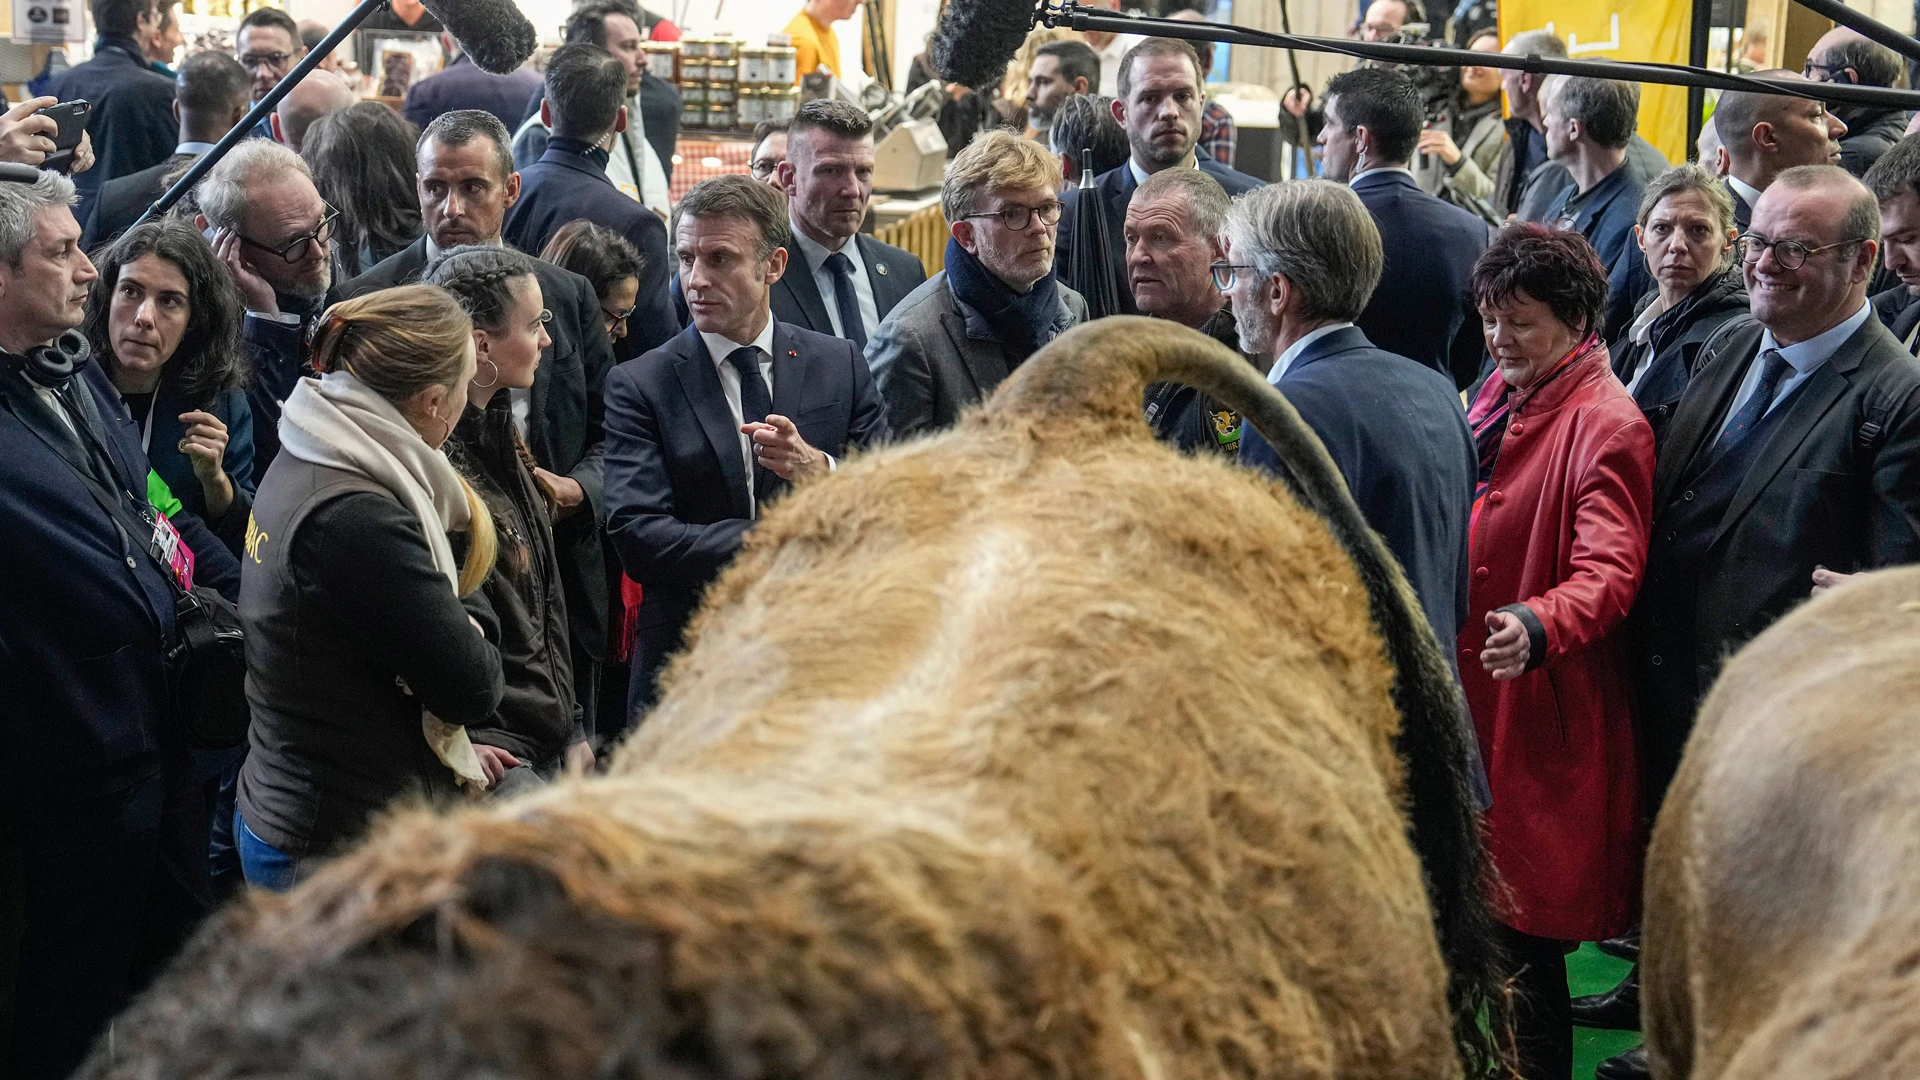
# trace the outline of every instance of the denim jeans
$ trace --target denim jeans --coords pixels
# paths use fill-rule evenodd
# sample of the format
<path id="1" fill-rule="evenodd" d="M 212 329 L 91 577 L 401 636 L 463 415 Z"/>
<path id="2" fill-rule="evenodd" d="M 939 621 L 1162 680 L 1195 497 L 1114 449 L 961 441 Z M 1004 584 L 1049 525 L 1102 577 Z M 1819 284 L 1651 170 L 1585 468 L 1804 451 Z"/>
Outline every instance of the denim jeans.
<path id="1" fill-rule="evenodd" d="M 286 892 L 298 881 L 298 865 L 295 859 L 259 838 L 245 823 L 237 806 L 234 812 L 234 833 L 245 878 L 250 885 L 274 892 Z"/>

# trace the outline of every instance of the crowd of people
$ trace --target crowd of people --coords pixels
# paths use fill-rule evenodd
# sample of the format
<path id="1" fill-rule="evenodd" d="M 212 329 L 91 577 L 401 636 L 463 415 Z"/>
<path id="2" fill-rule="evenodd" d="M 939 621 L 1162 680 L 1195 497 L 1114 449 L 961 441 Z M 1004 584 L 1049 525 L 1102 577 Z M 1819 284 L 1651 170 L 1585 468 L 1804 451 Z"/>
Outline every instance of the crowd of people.
<path id="1" fill-rule="evenodd" d="M 1906 117 L 1832 112 L 1811 99 L 1723 93 L 1693 163 L 1670 167 L 1635 132 L 1635 85 L 1468 68 L 1444 125 L 1405 71 L 1364 65 L 1286 103 L 1317 131 L 1322 178 L 1269 184 L 1232 168 L 1232 131 L 1208 126 L 1207 60 L 1182 40 L 1048 41 L 1031 50 L 1025 128 L 980 131 L 952 158 L 940 195 L 950 233 L 940 270 L 863 232 L 876 158 L 868 113 L 826 98 L 754 133 L 750 174 L 703 181 L 661 217 L 647 193 L 659 166 L 636 47 L 648 16 L 621 0 L 586 3 L 520 109 L 500 94 L 403 116 L 323 83 L 223 157 L 175 213 L 135 225 L 144 207 L 245 114 L 304 49 L 296 25 L 271 8 L 247 16 L 237 58 L 202 51 L 163 79 L 128 52 L 163 13 L 149 0 L 97 0 L 102 45 L 69 85 L 102 88 L 78 173 L 0 184 L 0 543 L 16 574 L 0 610 L 0 705 L 20 743 L 1 832 L 17 867 L 19 948 L 8 959 L 16 1075 L 62 1078 L 209 909 L 238 888 L 289 889 L 399 799 L 500 798 L 593 769 L 656 699 L 701 598 L 769 505 L 864 449 L 949 428 L 1040 348 L 1093 316 L 1065 273 L 1075 259 L 1104 258 L 1121 289 L 1118 311 L 1182 323 L 1247 358 L 1318 433 L 1454 661 L 1518 987 L 1520 1062 L 1528 1080 L 1570 1075 L 1573 1021 L 1613 1023 L 1634 989 L 1569 1001 L 1564 955 L 1583 940 L 1633 951 L 1642 846 L 1701 699 L 1723 658 L 1818 588 L 1920 555 L 1920 135 L 1900 136 Z M 194 737 L 176 639 L 189 607 L 226 604 L 245 635 L 247 739 L 228 746 Z M 1261 435 L 1191 386 L 1155 384 L 1140 416 L 1171 447 L 1283 472 Z M 1816 46 L 1805 77 L 1894 82 L 1890 53 L 1839 30 Z M 0 119 L 0 157 L 35 165 L 54 149 L 42 119 L 17 108 Z M 1470 35 L 1472 49 L 1565 55 L 1550 33 Z M 162 114 L 174 143 L 125 137 L 132 109 Z M 1074 251 L 1082 214 L 1104 215 L 1111 248 Z M 1362 32 L 1391 33 L 1408 0 L 1374 0 Z"/>

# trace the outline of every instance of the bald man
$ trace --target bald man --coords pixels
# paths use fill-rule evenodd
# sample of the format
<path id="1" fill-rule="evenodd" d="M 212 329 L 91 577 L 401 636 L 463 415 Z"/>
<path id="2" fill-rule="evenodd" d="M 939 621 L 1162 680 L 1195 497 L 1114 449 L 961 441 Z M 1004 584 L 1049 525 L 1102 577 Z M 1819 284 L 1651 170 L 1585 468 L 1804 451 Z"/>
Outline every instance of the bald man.
<path id="1" fill-rule="evenodd" d="M 1729 158 L 1728 186 L 1734 197 L 1736 227 L 1744 233 L 1751 221 L 1753 205 L 1781 172 L 1797 166 L 1839 164 L 1841 153 L 1839 140 L 1847 134 L 1847 126 L 1821 102 L 1778 95 L 1728 91 L 1720 96 L 1712 120 Z M 1788 79 L 1805 77 L 1782 68 L 1756 74 Z"/>
<path id="2" fill-rule="evenodd" d="M 350 107 L 358 101 L 358 97 L 339 76 L 325 70 L 316 70 L 310 73 L 281 100 L 271 120 L 273 137 L 298 153 L 301 148 L 305 134 L 314 122 L 327 115 Z"/>
<path id="3" fill-rule="evenodd" d="M 1809 53 L 1802 74 L 1815 81 L 1867 86 L 1892 87 L 1901 75 L 1900 58 L 1889 49 L 1871 41 L 1852 29 L 1837 27 L 1821 37 Z M 1832 111 L 1848 127 L 1848 134 L 1840 140 L 1841 166 L 1856 176 L 1862 176 L 1902 135 L 1912 113 L 1905 109 L 1838 105 Z"/>

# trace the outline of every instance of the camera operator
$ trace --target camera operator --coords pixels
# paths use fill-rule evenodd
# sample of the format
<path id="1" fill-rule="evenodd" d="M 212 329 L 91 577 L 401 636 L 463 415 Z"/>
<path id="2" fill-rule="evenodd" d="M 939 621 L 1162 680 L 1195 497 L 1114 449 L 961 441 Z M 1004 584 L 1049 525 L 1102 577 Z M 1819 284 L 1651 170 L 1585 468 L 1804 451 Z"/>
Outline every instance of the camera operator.
<path id="1" fill-rule="evenodd" d="M 1501 112 L 1501 76 L 1498 68 L 1470 66 L 1459 69 L 1458 81 L 1448 98 L 1429 103 L 1427 127 L 1421 132 L 1412 171 L 1420 188 L 1499 224 L 1490 202 L 1495 189 L 1493 175 L 1502 144 L 1504 130 Z M 1472 51 L 1497 52 L 1500 45 L 1497 30 L 1488 28 L 1475 35 L 1469 45 Z"/>

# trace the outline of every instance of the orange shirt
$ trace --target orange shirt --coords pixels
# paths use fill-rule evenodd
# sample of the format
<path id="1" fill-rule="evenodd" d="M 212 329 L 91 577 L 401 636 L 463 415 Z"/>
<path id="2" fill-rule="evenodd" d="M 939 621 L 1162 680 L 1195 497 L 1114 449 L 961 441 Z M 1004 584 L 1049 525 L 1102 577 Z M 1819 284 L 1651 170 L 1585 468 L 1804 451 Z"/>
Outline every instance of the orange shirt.
<path id="1" fill-rule="evenodd" d="M 832 28 L 816 20 L 803 9 L 786 26 L 784 32 L 790 36 L 796 52 L 798 76 L 804 76 L 824 67 L 836 77 L 840 75 L 840 46 Z"/>

